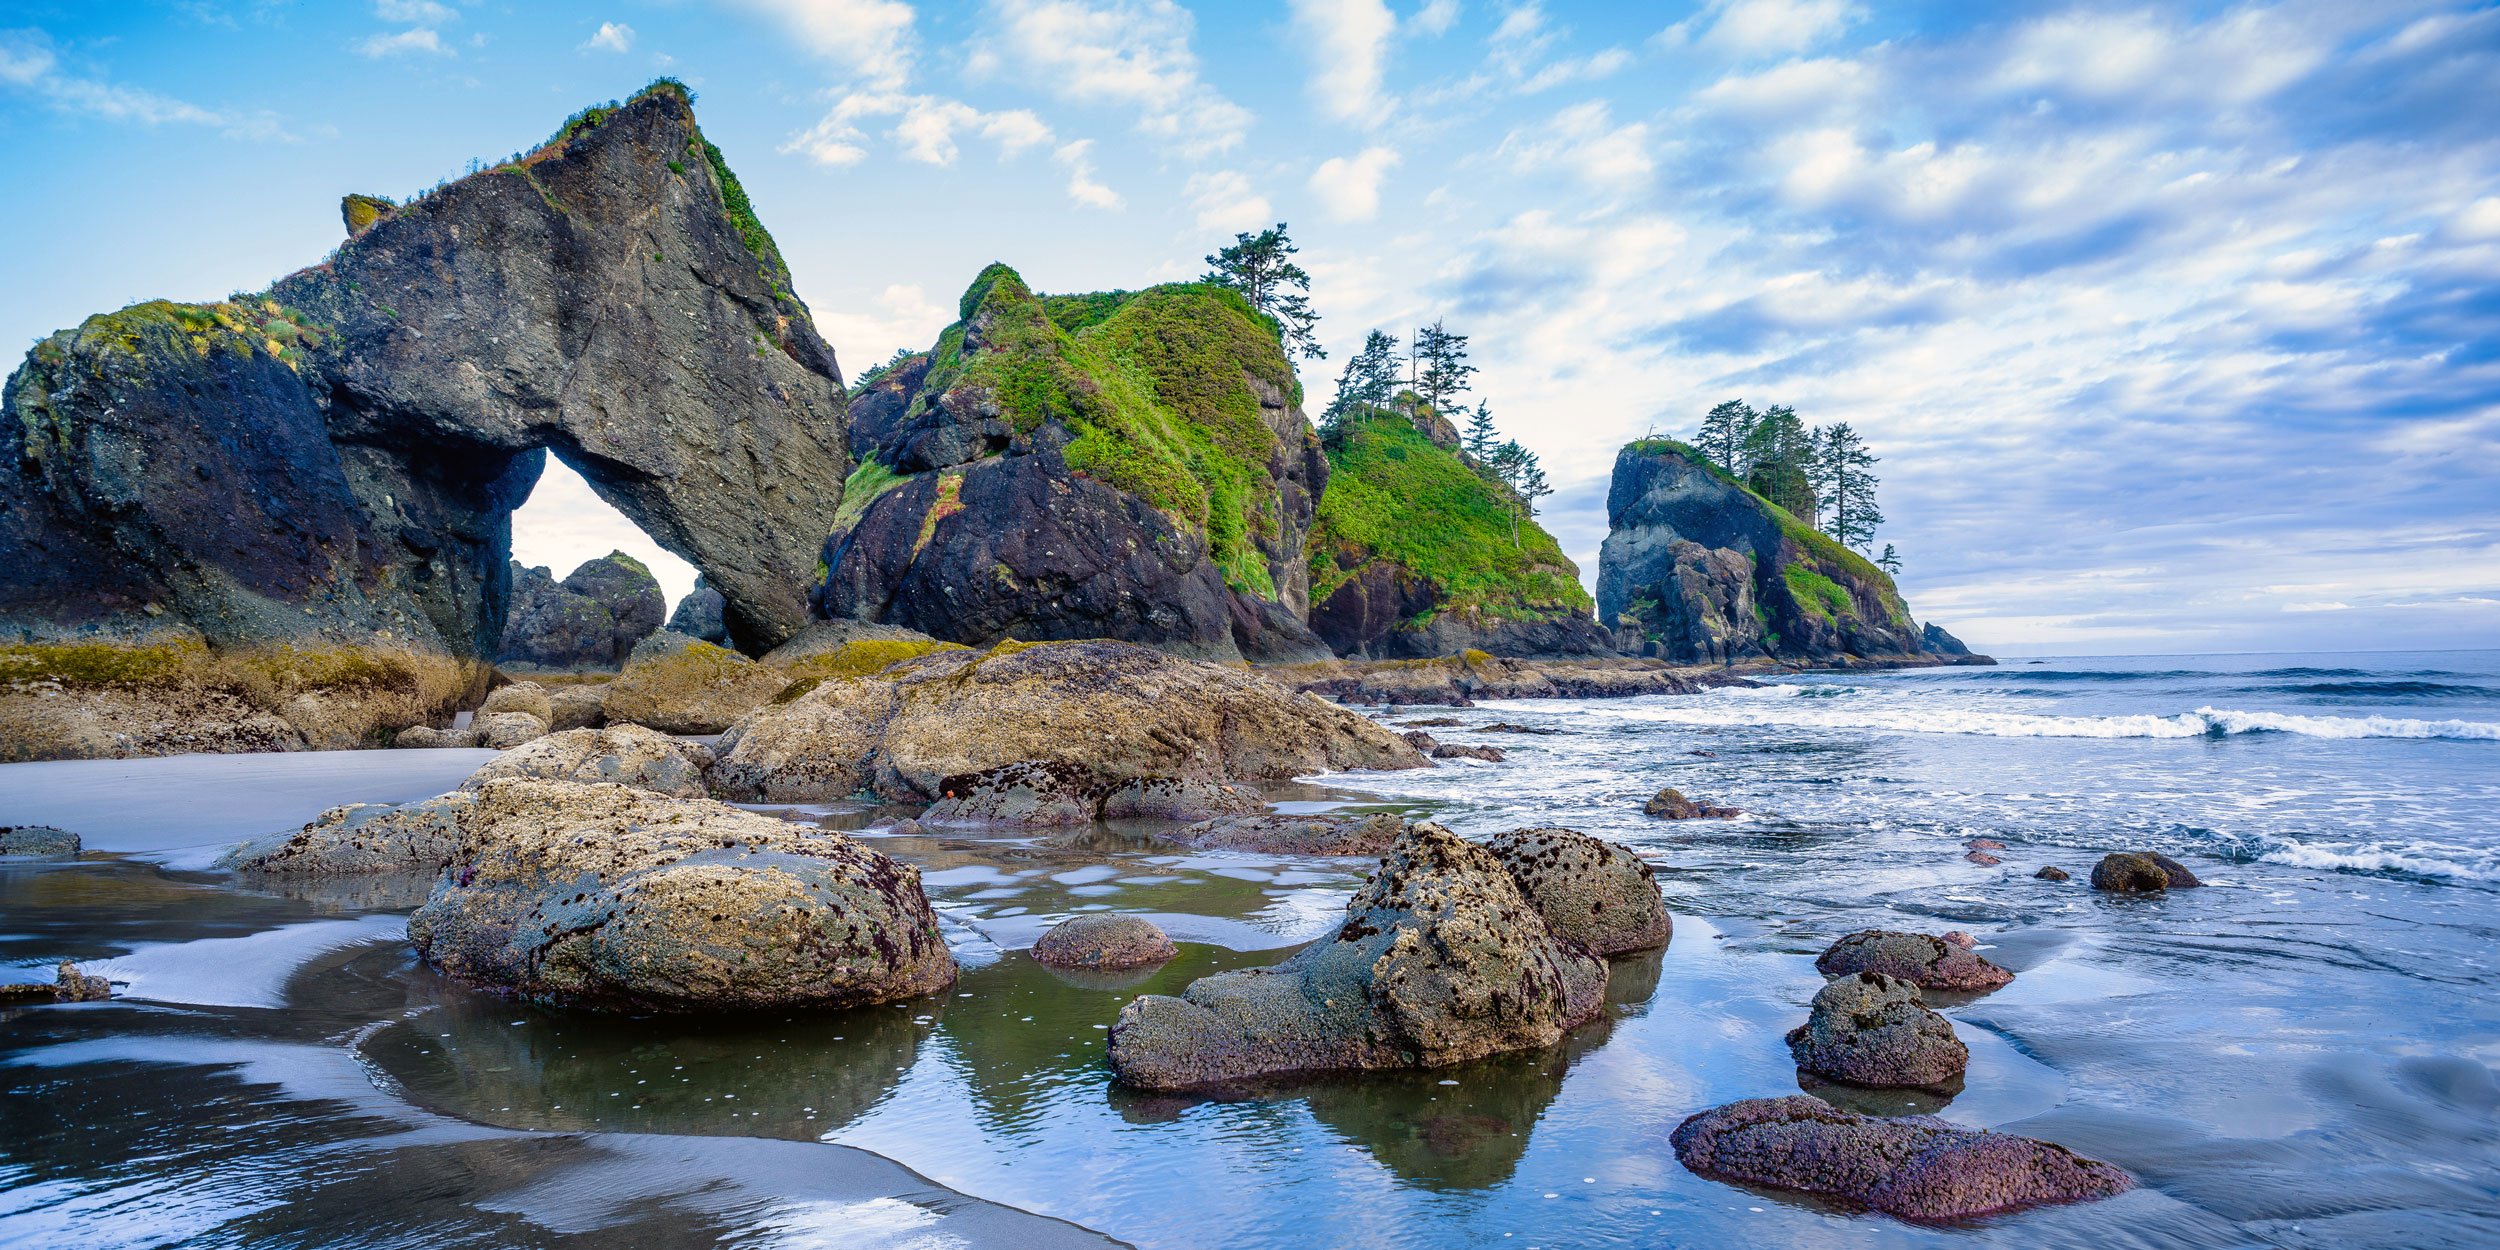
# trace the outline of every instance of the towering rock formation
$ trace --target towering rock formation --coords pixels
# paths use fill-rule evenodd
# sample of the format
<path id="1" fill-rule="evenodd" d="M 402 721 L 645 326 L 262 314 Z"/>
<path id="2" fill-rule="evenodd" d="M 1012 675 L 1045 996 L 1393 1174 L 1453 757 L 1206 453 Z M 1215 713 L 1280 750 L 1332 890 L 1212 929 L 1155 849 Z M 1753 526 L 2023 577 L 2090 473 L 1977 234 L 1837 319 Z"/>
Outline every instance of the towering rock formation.
<path id="1" fill-rule="evenodd" d="M 1641 648 L 1684 663 L 1721 663 L 1761 656 L 1816 664 L 1859 659 L 1899 660 L 1933 655 L 1889 576 L 1862 557 L 1773 505 L 1682 443 L 1652 438 L 1625 446 L 1616 461 L 1608 502 L 1610 532 L 1602 548 L 1597 594 L 1599 618 Z"/>
<path id="2" fill-rule="evenodd" d="M 841 375 L 737 181 L 699 131 L 684 89 L 664 81 L 623 105 L 586 111 L 540 148 L 401 204 L 355 195 L 342 208 L 352 235 L 329 259 L 254 296 L 203 306 L 154 301 L 96 317 L 36 344 L 0 400 L 0 640 L 124 639 L 169 633 L 222 645 L 323 638 L 389 641 L 485 659 L 503 636 L 510 520 L 552 451 L 663 546 L 690 559 L 725 597 L 729 631 L 751 649 L 777 644 L 806 623 L 805 587 L 849 468 Z"/>
<path id="3" fill-rule="evenodd" d="M 1330 439 L 1328 487 L 1312 529 L 1308 555 L 1312 627 L 1338 654 L 1366 658 L 1407 658 L 1450 655 L 1473 649 L 1514 656 L 1590 655 L 1611 651 L 1611 640 L 1590 616 L 1590 601 L 1575 567 L 1515 495 L 1471 464 L 1451 423 L 1407 395 L 1395 408 L 1348 415 Z"/>
<path id="4" fill-rule="evenodd" d="M 637 644 L 660 627 L 665 600 L 656 579 L 642 563 L 620 551 L 584 563 L 558 583 L 544 567 L 524 568 L 514 561 L 508 613 L 498 657 L 505 667 L 569 670 L 621 668 Z"/>
<path id="5" fill-rule="evenodd" d="M 1196 283 L 1064 298 L 1036 296 L 1010 267 L 990 265 L 963 295 L 959 315 L 928 355 L 892 366 L 861 394 L 852 434 L 861 458 L 823 552 L 824 577 L 814 599 L 820 616 L 895 624 L 963 643 L 1109 637 L 1203 658 L 1304 659 L 1328 654 L 1301 621 L 1309 603 L 1303 543 L 1327 470 L 1273 325 L 1230 290 Z"/>

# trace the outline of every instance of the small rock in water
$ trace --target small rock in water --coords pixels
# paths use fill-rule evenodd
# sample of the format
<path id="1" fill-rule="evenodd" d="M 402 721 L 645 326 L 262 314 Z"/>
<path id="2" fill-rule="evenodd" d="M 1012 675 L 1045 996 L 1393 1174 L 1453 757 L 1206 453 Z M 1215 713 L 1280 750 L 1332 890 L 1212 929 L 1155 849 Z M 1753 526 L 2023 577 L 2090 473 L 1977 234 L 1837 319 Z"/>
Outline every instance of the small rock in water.
<path id="1" fill-rule="evenodd" d="M 1942 934 L 1942 940 L 1950 944 L 1965 950 L 1975 950 L 1978 944 L 1976 939 L 1970 934 L 1964 931 L 1955 930 Z"/>
<path id="2" fill-rule="evenodd" d="M 1961 1128 L 1932 1117 L 1877 1118 L 1840 1111 L 1813 1097 L 1797 1096 L 1739 1101 L 1689 1117 L 1670 1137 L 1679 1161 L 1696 1174 L 1724 1181 L 1772 1186 L 1828 1196 L 1911 1221 L 1947 1221 L 2112 1196 L 2133 1187 L 2132 1177 L 2112 1166 L 2036 1139 Z"/>
<path id="3" fill-rule="evenodd" d="M 53 983 L 31 982 L 0 984 L 0 1005 L 61 1002 L 103 1001 L 111 997 L 111 985 L 105 978 L 82 973 L 72 962 L 65 960 L 57 965 Z"/>
<path id="4" fill-rule="evenodd" d="M 1829 982 L 1813 999 L 1809 1021 L 1785 1036 L 1797 1066 L 1810 1073 L 1855 1085 L 1882 1088 L 1937 1088 L 1962 1076 L 1969 1054 L 1944 1017 L 1924 1006 L 1914 983 L 1869 971 Z"/>
<path id="5" fill-rule="evenodd" d="M 1693 749 L 1684 753 L 1690 756 L 1704 758 L 1719 758 L 1716 752 L 1703 749 Z"/>
<path id="6" fill-rule="evenodd" d="M 2001 858 L 1985 851 L 1976 850 L 1966 852 L 1965 859 L 1969 862 L 1983 866 L 1994 866 L 2003 863 Z"/>
<path id="7" fill-rule="evenodd" d="M 1717 806 L 1689 799 L 1676 788 L 1670 787 L 1661 790 L 1651 797 L 1644 806 L 1644 814 L 1670 820 L 1731 818 L 1742 814 L 1741 809 Z"/>
<path id="8" fill-rule="evenodd" d="M 1561 731 L 1550 728 L 1541 728 L 1506 722 L 1497 722 L 1478 727 L 1474 732 L 1494 732 L 1533 735 L 1555 735 Z"/>
<path id="9" fill-rule="evenodd" d="M 1845 976 L 1865 972 L 1876 972 L 1908 981 L 1925 990 L 1983 991 L 1997 989 L 2014 979 L 2014 974 L 1969 950 L 1932 935 L 1867 929 L 1838 938 L 1816 961 L 1816 968 L 1828 976 Z"/>
<path id="10" fill-rule="evenodd" d="M 1200 821 L 1168 835 L 1172 841 L 1200 849 L 1325 856 L 1374 856 L 1386 853 L 1406 827 L 1405 819 L 1393 814 L 1349 815 L 1291 815 L 1259 813 Z"/>
<path id="11" fill-rule="evenodd" d="M 2168 889 L 2200 887 L 2203 883 L 2183 865 L 2163 855 L 2149 852 L 2113 853 L 2104 857 L 2092 870 L 2091 883 L 2093 889 L 2112 892 L 2160 892 Z"/>
<path id="12" fill-rule="evenodd" d="M 1176 948 L 1161 928 L 1140 916 L 1089 913 L 1064 920 L 1042 935 L 1031 948 L 1031 957 L 1038 962 L 1061 968 L 1112 970 L 1145 967 L 1166 962 L 1177 954 Z"/>
<path id="13" fill-rule="evenodd" d="M 59 858 L 76 857 L 83 848 L 80 835 L 50 826 L 0 826 L 0 857 Z"/>
<path id="14" fill-rule="evenodd" d="M 1442 744 L 1434 747 L 1428 754 L 1435 759 L 1473 759 L 1486 762 L 1499 763 L 1505 760 L 1505 752 L 1491 746 Z"/>
<path id="15" fill-rule="evenodd" d="M 2061 868 L 2054 866 L 2044 866 L 2033 875 L 2038 879 L 2050 881 L 2065 881 L 2070 879 L 2071 874 Z"/>
<path id="16" fill-rule="evenodd" d="M 1994 839 L 1982 837 L 1968 839 L 1965 843 L 1967 849 L 1975 851 L 1993 851 L 2006 849 L 2006 844 Z"/>

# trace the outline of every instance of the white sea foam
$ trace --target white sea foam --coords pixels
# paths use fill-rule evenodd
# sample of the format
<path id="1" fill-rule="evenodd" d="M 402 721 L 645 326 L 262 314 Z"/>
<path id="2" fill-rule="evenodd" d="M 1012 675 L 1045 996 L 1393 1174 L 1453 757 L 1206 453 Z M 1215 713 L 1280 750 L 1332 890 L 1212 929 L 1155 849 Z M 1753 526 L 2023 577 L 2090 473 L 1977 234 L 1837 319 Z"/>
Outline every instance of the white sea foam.
<path id="1" fill-rule="evenodd" d="M 2118 738 L 2177 739 L 2263 733 L 2282 733 L 2332 739 L 2390 738 L 2500 741 L 2500 723 L 2373 716 L 2315 716 L 2206 707 L 2171 715 L 2054 716 L 1984 711 L 1925 704 L 1870 704 L 1818 699 L 1809 703 L 1761 698 L 1756 691 L 1743 696 L 1609 707 L 1593 704 L 1592 712 L 1629 720 L 1700 726 L 1754 726 L 1876 730 L 2005 737 Z"/>
<path id="2" fill-rule="evenodd" d="M 2432 843 L 2410 843 L 2394 846 L 2353 843 L 2306 843 L 2282 838 L 2257 857 L 2261 860 L 2298 867 L 2393 872 L 2432 877 L 2479 881 L 2500 881 L 2500 852 Z"/>

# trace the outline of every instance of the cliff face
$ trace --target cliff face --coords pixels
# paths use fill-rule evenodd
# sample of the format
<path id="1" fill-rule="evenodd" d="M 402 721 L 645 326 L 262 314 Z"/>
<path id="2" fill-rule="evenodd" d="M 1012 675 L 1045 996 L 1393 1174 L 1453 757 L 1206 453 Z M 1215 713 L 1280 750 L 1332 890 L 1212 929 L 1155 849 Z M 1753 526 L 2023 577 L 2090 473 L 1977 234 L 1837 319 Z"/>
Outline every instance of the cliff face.
<path id="1" fill-rule="evenodd" d="M 1331 470 L 1309 543 L 1312 628 L 1340 655 L 1362 658 L 1408 658 L 1449 655 L 1472 649 L 1514 656 L 1589 655 L 1611 650 L 1610 640 L 1590 616 L 1590 601 L 1571 562 L 1502 485 L 1487 480 L 1464 461 L 1449 423 L 1418 405 L 1406 409 L 1348 417 L 1327 452 Z"/>
<path id="2" fill-rule="evenodd" d="M 621 107 L 589 111 L 537 150 L 401 205 L 353 196 L 344 208 L 352 236 L 330 259 L 255 296 L 207 306 L 155 302 L 96 317 L 39 343 L 7 384 L 0 433 L 0 638 L 130 637 L 170 631 L 227 645 L 315 637 L 393 640 L 484 659 L 503 637 L 510 513 L 529 493 L 551 449 L 662 545 L 694 562 L 725 597 L 730 631 L 750 647 L 773 645 L 806 623 L 805 585 L 849 471 L 840 373 L 732 174 L 700 134 L 683 90 L 661 83 Z"/>
<path id="3" fill-rule="evenodd" d="M 902 625 L 959 643 L 1109 637 L 1207 658 L 1304 659 L 1326 654 L 1301 621 L 1309 596 L 1301 552 L 1327 468 L 1299 403 L 1299 388 L 1271 327 L 1233 292 L 1194 283 L 1078 297 L 1037 297 L 1009 267 L 991 265 L 962 297 L 961 316 L 928 354 L 889 371 L 863 394 L 852 430 L 861 459 L 823 552 L 819 615 Z"/>
<path id="4" fill-rule="evenodd" d="M 526 568 L 513 561 L 508 613 L 498 658 L 503 665 L 562 670 L 620 670 L 637 644 L 660 628 L 666 604 L 661 588 L 647 567 L 622 551 L 584 563 L 559 583 L 545 567 Z"/>
<path id="5" fill-rule="evenodd" d="M 1900 659 L 1931 654 L 1889 576 L 1871 563 L 1767 502 L 1682 444 L 1660 439 L 1629 444 L 1617 457 L 1608 502 L 1610 533 L 1602 548 L 1597 598 L 1600 618 L 1666 659 L 1690 663 L 1769 657 L 1815 664 L 1855 658 Z"/>

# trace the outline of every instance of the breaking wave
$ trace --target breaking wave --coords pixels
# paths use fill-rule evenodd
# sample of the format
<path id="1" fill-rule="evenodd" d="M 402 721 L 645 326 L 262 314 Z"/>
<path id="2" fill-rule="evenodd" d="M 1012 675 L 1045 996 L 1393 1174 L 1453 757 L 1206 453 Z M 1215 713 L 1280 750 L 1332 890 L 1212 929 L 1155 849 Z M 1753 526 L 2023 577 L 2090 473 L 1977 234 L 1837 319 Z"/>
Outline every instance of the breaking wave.
<path id="1" fill-rule="evenodd" d="M 1688 701 L 1683 705 L 1625 706 L 1592 710 L 1634 721 L 1701 726 L 1785 726 L 2007 737 L 2105 738 L 2194 738 L 2276 733 L 2331 739 L 2394 738 L 2500 741 L 2500 723 L 2373 716 L 2322 716 L 2203 707 L 2173 715 L 2052 716 L 1933 707 L 1850 706 L 1837 702 L 1766 699 L 1757 694 L 1747 698 Z"/>

